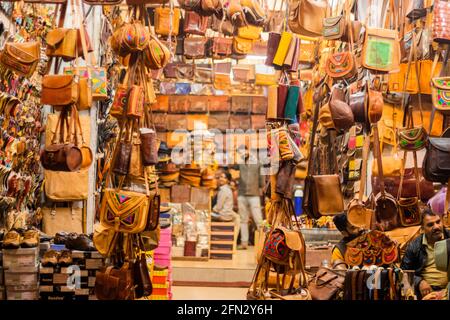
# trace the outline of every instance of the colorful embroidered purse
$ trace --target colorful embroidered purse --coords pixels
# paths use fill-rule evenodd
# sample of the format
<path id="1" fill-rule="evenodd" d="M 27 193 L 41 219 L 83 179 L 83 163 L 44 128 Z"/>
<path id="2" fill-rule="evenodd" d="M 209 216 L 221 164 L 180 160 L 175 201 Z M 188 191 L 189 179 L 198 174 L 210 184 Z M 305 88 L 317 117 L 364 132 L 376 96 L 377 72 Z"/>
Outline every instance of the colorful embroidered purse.
<path id="1" fill-rule="evenodd" d="M 424 128 L 422 127 L 417 127 L 415 128 L 403 129 L 399 130 L 398 136 L 399 138 L 399 145 L 401 149 L 408 151 L 416 151 L 420 150 L 424 148 L 426 144 L 428 136 Z"/>
<path id="2" fill-rule="evenodd" d="M 394 242 L 382 232 L 375 230 L 373 230 L 353 240 L 347 244 L 347 249 L 345 255 L 345 262 L 350 266 L 365 266 L 376 265 L 378 266 L 394 264 L 398 259 L 398 249 L 396 243 Z"/>
<path id="3" fill-rule="evenodd" d="M 355 62 L 355 58 L 351 52 L 337 52 L 328 57 L 327 62 L 326 60 L 325 70 L 328 75 L 333 78 L 339 79 L 346 78 L 351 78 L 355 75 L 357 71 Z"/>
<path id="4" fill-rule="evenodd" d="M 89 67 L 89 69 L 91 80 L 91 84 L 92 98 L 96 101 L 103 100 L 107 99 L 107 80 L 106 69 L 103 67 Z M 77 67 L 79 76 L 82 77 L 88 78 L 88 71 L 86 67 Z M 73 74 L 73 68 L 64 68 L 64 74 Z"/>
<path id="5" fill-rule="evenodd" d="M 441 111 L 450 111 L 450 77 L 437 77 L 432 79 L 431 85 L 432 87 L 432 99 L 434 108 Z"/>
<path id="6" fill-rule="evenodd" d="M 293 266 L 293 260 L 297 251 L 300 255 L 300 257 L 304 256 L 305 249 L 306 249 L 304 240 L 302 234 L 298 231 L 290 230 L 286 228 L 282 227 L 278 227 L 273 230 L 270 234 L 265 244 L 263 249 L 263 253 L 264 257 L 276 264 L 280 265 Z"/>

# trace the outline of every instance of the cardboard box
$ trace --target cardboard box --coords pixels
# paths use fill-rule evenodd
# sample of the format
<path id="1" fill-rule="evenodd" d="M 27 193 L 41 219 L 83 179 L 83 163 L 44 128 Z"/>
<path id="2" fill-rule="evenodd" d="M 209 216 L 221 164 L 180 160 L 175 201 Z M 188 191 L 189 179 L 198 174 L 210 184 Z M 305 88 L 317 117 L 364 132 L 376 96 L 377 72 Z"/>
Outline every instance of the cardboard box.
<path id="1" fill-rule="evenodd" d="M 3 268 L 8 269 L 14 269 L 18 267 L 34 267 L 38 266 L 39 256 L 39 248 L 22 248 L 18 249 L 3 249 Z"/>

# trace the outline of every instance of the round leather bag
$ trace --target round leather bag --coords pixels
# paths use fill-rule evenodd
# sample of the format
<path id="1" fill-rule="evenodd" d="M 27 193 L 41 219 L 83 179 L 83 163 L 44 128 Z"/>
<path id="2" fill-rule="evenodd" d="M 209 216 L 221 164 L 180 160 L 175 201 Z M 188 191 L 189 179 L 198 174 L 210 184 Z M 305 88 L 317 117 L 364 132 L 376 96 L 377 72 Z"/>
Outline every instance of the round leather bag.
<path id="1" fill-rule="evenodd" d="M 380 227 L 385 231 L 389 231 L 394 229 L 400 226 L 400 222 L 399 219 L 397 202 L 395 198 L 390 194 L 385 192 L 384 196 L 381 192 L 376 195 L 375 199 L 376 207 L 375 206 L 376 219 Z"/>
<path id="2" fill-rule="evenodd" d="M 67 168 L 71 171 L 77 171 L 80 169 L 82 162 L 83 159 L 81 150 L 78 147 L 71 144 L 66 144 L 65 146 L 66 160 Z"/>

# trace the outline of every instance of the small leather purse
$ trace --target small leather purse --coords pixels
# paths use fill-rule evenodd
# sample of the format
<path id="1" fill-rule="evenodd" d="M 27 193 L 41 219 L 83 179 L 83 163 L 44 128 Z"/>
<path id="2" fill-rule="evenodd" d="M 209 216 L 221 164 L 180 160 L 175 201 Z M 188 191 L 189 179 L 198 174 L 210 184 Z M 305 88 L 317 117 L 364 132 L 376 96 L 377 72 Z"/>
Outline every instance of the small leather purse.
<path id="1" fill-rule="evenodd" d="M 127 106 L 126 113 L 127 117 L 136 118 L 141 118 L 143 115 L 143 111 L 145 98 L 144 89 L 141 85 L 132 85 L 129 91 L 127 102 Z"/>
<path id="2" fill-rule="evenodd" d="M 142 165 L 147 166 L 156 165 L 158 162 L 158 150 L 160 145 L 160 141 L 157 137 L 156 131 L 148 128 L 141 128 L 140 133 L 142 160 Z"/>
<path id="3" fill-rule="evenodd" d="M 42 81 L 41 104 L 53 105 L 54 106 L 64 106 L 74 104 L 78 101 L 79 95 L 79 87 L 74 75 L 45 75 Z"/>
<path id="4" fill-rule="evenodd" d="M 29 77 L 33 74 L 36 68 L 39 61 L 40 55 L 40 46 L 39 42 L 30 42 L 20 43 L 6 42 L 4 48 L 0 54 L 0 64 L 5 67 L 13 71 L 22 76 Z"/>

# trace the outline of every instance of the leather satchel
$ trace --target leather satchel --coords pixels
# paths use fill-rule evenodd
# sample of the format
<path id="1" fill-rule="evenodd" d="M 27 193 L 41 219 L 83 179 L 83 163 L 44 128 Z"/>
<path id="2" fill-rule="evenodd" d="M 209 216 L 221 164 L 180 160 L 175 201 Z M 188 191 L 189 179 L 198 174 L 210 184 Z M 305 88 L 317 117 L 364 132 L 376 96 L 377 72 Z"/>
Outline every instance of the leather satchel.
<path id="1" fill-rule="evenodd" d="M 56 106 L 62 106 L 74 104 L 78 101 L 79 91 L 78 85 L 75 81 L 75 75 L 45 75 L 42 81 L 41 103 Z"/>
<path id="2" fill-rule="evenodd" d="M 155 131 L 146 128 L 142 128 L 141 130 L 140 139 L 141 141 L 140 145 L 142 157 L 142 164 L 145 166 L 156 165 L 158 162 L 158 154 L 159 144 L 160 144 Z"/>
<path id="3" fill-rule="evenodd" d="M 26 42 L 24 43 L 6 43 L 3 50 L 0 54 L 0 62 L 2 66 L 15 72 L 20 75 L 27 77 L 31 77 L 35 70 L 39 61 L 40 57 L 40 46 L 39 42 Z"/>
<path id="4" fill-rule="evenodd" d="M 82 208 L 68 207 L 58 207 L 55 205 L 51 208 L 42 208 L 43 213 L 42 224 L 42 231 L 49 235 L 54 236 L 59 232 L 70 232 L 83 233 L 83 212 Z"/>
<path id="5" fill-rule="evenodd" d="M 331 300 L 336 297 L 338 293 L 344 289 L 345 273 L 346 270 L 336 270 L 324 267 L 320 267 L 314 276 L 309 280 L 308 287 L 313 301 L 314 300 Z"/>
<path id="6" fill-rule="evenodd" d="M 45 39 L 47 44 L 46 55 L 50 57 L 61 57 L 65 61 L 70 61 L 76 59 L 77 53 L 78 29 L 57 28 L 48 32 Z"/>
<path id="7" fill-rule="evenodd" d="M 338 15 L 340 16 L 328 17 L 323 19 L 323 35 L 324 39 L 329 40 L 337 40 L 342 38 L 345 33 L 347 28 L 347 24 L 346 17 L 343 15 Z"/>
<path id="8" fill-rule="evenodd" d="M 97 272 L 95 283 L 95 294 L 98 300 L 135 300 L 134 276 L 133 273 L 134 268 L 132 263 L 126 261 L 120 269 L 110 266 L 102 269 Z"/>
<path id="9" fill-rule="evenodd" d="M 205 16 L 201 16 L 195 12 L 193 11 L 186 11 L 184 22 L 184 32 L 187 34 L 193 34 L 203 36 L 205 35 L 207 29 L 208 23 L 209 18 Z"/>
<path id="10" fill-rule="evenodd" d="M 325 65 L 325 70 L 328 75 L 333 78 L 338 79 L 346 79 L 351 78 L 355 76 L 357 71 L 355 59 L 353 53 L 349 51 L 344 52 L 338 52 L 331 55 L 328 58 Z"/>
<path id="11" fill-rule="evenodd" d="M 408 198 L 416 196 L 417 192 L 416 187 L 416 180 L 413 168 L 406 168 L 405 171 L 403 185 L 400 196 L 403 198 Z M 400 167 L 398 167 L 397 175 L 391 176 L 386 175 L 385 165 L 386 161 L 383 160 L 384 179 L 385 189 L 388 193 L 392 194 L 394 197 L 398 197 L 399 188 L 400 180 Z M 422 175 L 422 169 L 419 169 L 420 179 L 419 186 L 421 199 L 424 203 L 434 196 L 435 192 L 434 191 L 433 183 L 425 179 Z M 380 193 L 379 179 L 377 175 L 372 175 L 372 189 L 374 194 Z"/>
<path id="12" fill-rule="evenodd" d="M 181 12 L 179 8 L 173 8 L 173 13 L 172 20 L 170 15 L 171 9 L 168 7 L 157 7 L 155 10 L 155 18 L 154 25 L 156 34 L 164 36 L 169 36 L 170 32 L 172 36 L 177 36 L 179 32 L 179 25 L 181 16 Z"/>
<path id="13" fill-rule="evenodd" d="M 154 35 L 150 33 L 150 39 L 147 48 L 144 49 L 143 53 L 144 62 L 146 66 L 153 70 L 158 70 L 165 67 L 170 60 L 171 54 L 168 47 L 164 44 Z"/>
<path id="14" fill-rule="evenodd" d="M 252 97 L 250 96 L 232 96 L 231 99 L 231 111 L 237 113 L 244 113 L 248 114 L 251 111 L 252 107 Z"/>
<path id="15" fill-rule="evenodd" d="M 450 138 L 445 137 L 444 136 L 436 138 L 432 137 L 429 137 L 426 149 L 426 153 L 424 158 L 422 167 L 423 169 L 423 175 L 428 181 L 435 182 L 446 183 L 450 177 Z"/>
<path id="16" fill-rule="evenodd" d="M 432 36 L 434 41 L 440 43 L 450 43 L 450 26 L 448 22 L 448 18 L 450 13 L 450 2 L 443 0 L 435 0 L 433 8 L 433 21 Z"/>
<path id="17" fill-rule="evenodd" d="M 310 0 L 290 0 L 288 8 L 288 24 L 290 29 L 295 33 L 306 36 L 314 37 L 318 37 L 322 35 L 323 25 L 323 21 L 326 16 L 326 10 L 328 5 L 326 1 L 318 0 L 320 1 Z"/>
<path id="18" fill-rule="evenodd" d="M 332 92 L 331 99 L 329 103 L 329 106 L 334 126 L 335 129 L 340 130 L 347 130 L 351 128 L 354 124 L 354 117 L 351 109 L 349 105 L 345 102 L 345 98 L 346 94 L 345 89 L 341 86 L 333 86 Z"/>
<path id="19" fill-rule="evenodd" d="M 205 51 L 207 40 L 207 38 L 201 37 L 192 37 L 188 38 L 184 38 L 184 54 L 187 58 L 192 59 L 197 59 L 205 57 Z"/>
<path id="20" fill-rule="evenodd" d="M 213 58 L 218 59 L 223 59 L 231 56 L 232 52 L 233 42 L 233 38 L 218 37 L 214 37 L 213 40 L 212 52 Z"/>
<path id="21" fill-rule="evenodd" d="M 365 38 L 362 53 L 362 64 L 364 68 L 375 71 L 382 72 L 391 72 L 399 69 L 400 65 L 400 43 L 397 30 L 372 28 L 366 28 Z"/>

